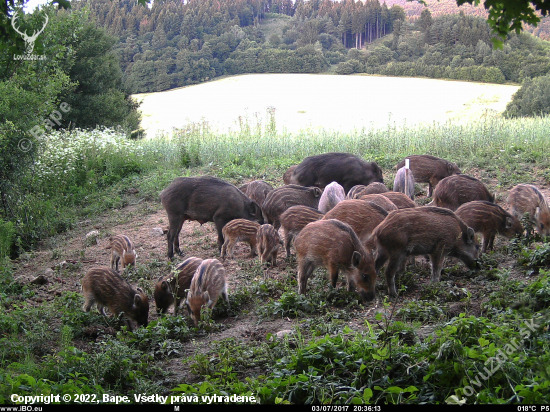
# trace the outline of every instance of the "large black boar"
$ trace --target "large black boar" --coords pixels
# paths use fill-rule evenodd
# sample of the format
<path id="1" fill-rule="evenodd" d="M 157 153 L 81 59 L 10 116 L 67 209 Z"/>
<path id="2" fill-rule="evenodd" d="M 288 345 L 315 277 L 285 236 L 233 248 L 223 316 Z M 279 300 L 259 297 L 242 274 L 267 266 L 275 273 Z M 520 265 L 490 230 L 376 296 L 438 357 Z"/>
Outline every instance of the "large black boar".
<path id="1" fill-rule="evenodd" d="M 220 250 L 224 240 L 222 230 L 226 223 L 234 219 L 242 218 L 263 224 L 262 212 L 258 204 L 250 199 L 233 185 L 214 177 L 203 176 L 199 177 L 182 177 L 174 179 L 170 185 L 160 193 L 160 199 L 168 215 L 169 223 L 169 230 L 167 234 L 168 246 L 167 257 L 172 258 L 175 253 L 182 254 L 179 247 L 179 234 L 185 220 L 195 220 L 202 224 L 211 221 L 215 223 L 218 235 L 218 246 Z"/>
<path id="2" fill-rule="evenodd" d="M 367 185 L 373 182 L 383 182 L 382 170 L 375 162 L 367 162 L 352 154 L 346 153 L 326 153 L 321 155 L 311 156 L 306 158 L 296 167 L 291 176 L 290 183 L 305 186 L 316 186 L 320 188 L 324 188 L 330 183 L 335 181 L 343 187 L 346 193 L 355 185 Z"/>

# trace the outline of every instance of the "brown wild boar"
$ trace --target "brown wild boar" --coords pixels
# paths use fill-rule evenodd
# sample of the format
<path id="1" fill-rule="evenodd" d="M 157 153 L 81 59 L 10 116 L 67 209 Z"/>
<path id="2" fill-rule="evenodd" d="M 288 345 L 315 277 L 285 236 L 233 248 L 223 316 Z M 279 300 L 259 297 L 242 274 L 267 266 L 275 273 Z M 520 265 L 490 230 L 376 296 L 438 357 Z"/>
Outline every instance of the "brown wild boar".
<path id="1" fill-rule="evenodd" d="M 272 225 L 268 224 L 265 224 L 260 226 L 257 232 L 256 240 L 259 258 L 261 264 L 271 262 L 273 266 L 278 266 L 276 261 L 279 247 L 279 235 Z"/>
<path id="2" fill-rule="evenodd" d="M 293 206 L 286 210 L 280 217 L 280 221 L 283 231 L 284 241 L 284 245 L 286 252 L 286 257 L 290 256 L 290 249 L 292 241 L 307 224 L 320 219 L 325 215 L 317 209 L 308 206 L 296 205 L 298 206 Z"/>
<path id="3" fill-rule="evenodd" d="M 382 171 L 376 163 L 372 162 L 367 162 L 355 155 L 348 153 L 323 153 L 325 154 L 307 157 L 296 167 L 291 177 L 290 183 L 305 186 L 315 186 L 323 188 L 333 181 L 338 182 L 344 189 L 346 193 L 354 186 L 360 184 L 367 185 L 373 182 L 383 182 Z"/>
<path id="4" fill-rule="evenodd" d="M 394 181 L 393 191 L 398 192 L 406 194 L 410 199 L 414 200 L 415 190 L 415 180 L 413 174 L 411 170 L 403 167 L 397 171 Z"/>
<path id="5" fill-rule="evenodd" d="M 290 183 L 291 177 L 293 173 L 297 166 L 298 165 L 292 165 L 294 166 L 290 166 L 284 174 L 283 177 L 283 181 L 285 185 L 291 184 Z"/>
<path id="6" fill-rule="evenodd" d="M 195 220 L 202 224 L 211 221 L 215 223 L 218 235 L 218 247 L 221 251 L 223 240 L 222 228 L 230 221 L 234 219 L 242 218 L 264 224 L 260 206 L 249 198 L 233 185 L 214 177 L 202 176 L 200 177 L 182 177 L 174 179 L 170 185 L 160 193 L 160 199 L 167 213 L 169 221 L 169 229 L 167 234 L 168 248 L 167 254 L 170 259 L 174 256 L 174 252 L 180 255 L 182 254 L 179 247 L 179 234 L 185 220 Z"/>
<path id="7" fill-rule="evenodd" d="M 412 155 L 405 158 L 409 160 L 411 169 L 416 182 L 429 184 L 428 191 L 428 197 L 431 197 L 434 189 L 440 181 L 444 178 L 452 175 L 462 173 L 456 164 L 443 159 L 428 155 Z M 395 166 L 397 170 L 405 166 L 405 159 Z"/>
<path id="8" fill-rule="evenodd" d="M 476 241 L 474 230 L 470 228 L 458 217 L 451 211 L 447 209 L 426 206 L 417 208 L 408 208 L 390 212 L 384 221 L 374 229 L 372 236 L 375 240 L 377 256 L 375 264 L 377 274 L 388 258 L 389 262 L 385 274 L 390 296 L 396 296 L 395 275 L 404 271 L 407 256 L 430 255 L 432 269 L 431 282 L 439 282 L 444 261 L 446 256 L 456 257 L 464 262 L 468 268 L 472 269 L 476 268 L 476 261 L 479 247 Z"/>
<path id="9" fill-rule="evenodd" d="M 118 316 L 122 311 L 127 318 L 135 321 L 139 326 L 148 326 L 148 321 L 149 303 L 146 295 L 141 288 L 135 288 L 113 270 L 107 267 L 98 266 L 90 269 L 83 278 L 81 287 L 85 302 L 82 308 L 85 312 L 89 312 L 94 303 L 97 304 L 98 311 L 105 316 L 104 308 L 107 307 L 113 316 Z M 125 322 L 129 330 L 133 329 L 129 320 L 125 318 Z"/>
<path id="10" fill-rule="evenodd" d="M 539 190 L 535 186 L 527 184 L 519 184 L 510 190 L 508 199 L 508 203 L 511 208 L 511 213 L 515 216 L 521 219 L 525 213 L 529 213 L 530 219 L 538 233 L 542 236 L 550 236 L 550 210 L 547 202 L 545 198 Z"/>
<path id="11" fill-rule="evenodd" d="M 364 194 L 363 192 L 366 190 L 367 186 L 363 185 L 355 185 L 348 191 L 346 195 L 346 199 L 355 199 Z"/>
<path id="12" fill-rule="evenodd" d="M 345 199 L 345 193 L 343 187 L 336 182 L 332 182 L 324 188 L 322 195 L 320 199 L 318 208 L 320 212 L 325 213 L 332 209 L 336 204 Z"/>
<path id="13" fill-rule="evenodd" d="M 359 200 L 361 200 L 374 203 L 386 210 L 388 212 L 398 209 L 396 205 L 390 200 L 385 196 L 382 194 L 370 194 L 368 195 L 363 195 L 359 197 Z"/>
<path id="14" fill-rule="evenodd" d="M 400 192 L 395 192 L 389 191 L 391 192 L 386 192 L 381 194 L 386 197 L 396 205 L 398 209 L 408 208 L 412 208 L 417 207 L 417 204 L 406 195 Z"/>
<path id="15" fill-rule="evenodd" d="M 280 215 L 285 211 L 292 206 L 301 205 L 317 208 L 323 191 L 317 187 L 307 187 L 291 184 L 276 189 L 269 193 L 262 206 L 262 210 L 265 222 L 273 225 L 277 231 L 280 227 Z"/>
<path id="16" fill-rule="evenodd" d="M 170 306 L 174 305 L 174 313 L 176 316 L 181 303 L 181 299 L 185 297 L 188 289 L 190 288 L 191 281 L 196 270 L 203 260 L 196 257 L 189 257 L 175 268 L 177 274 L 159 278 L 154 291 L 154 297 L 158 314 L 166 313 Z"/>
<path id="17" fill-rule="evenodd" d="M 213 309 L 217 302 L 218 298 L 222 295 L 226 302 L 228 307 L 230 306 L 227 291 L 226 272 L 222 264 L 217 259 L 205 259 L 198 267 L 192 279 L 189 291 L 185 303 L 196 328 L 200 319 L 200 313 L 203 306 Z"/>
<path id="18" fill-rule="evenodd" d="M 380 194 L 386 192 L 390 191 L 389 190 L 383 183 L 379 182 L 373 182 L 368 185 L 367 185 L 365 189 L 362 193 L 362 195 L 373 194 Z"/>
<path id="19" fill-rule="evenodd" d="M 136 257 L 134 246 L 132 242 L 127 236 L 123 235 L 118 235 L 110 238 L 111 256 L 111 268 L 118 271 L 118 264 L 121 259 L 122 269 L 129 265 L 135 265 Z"/>
<path id="20" fill-rule="evenodd" d="M 373 182 L 366 186 L 364 185 L 357 185 L 353 186 L 347 194 L 345 199 L 358 199 L 360 196 L 370 194 L 380 194 L 386 192 L 388 192 L 388 188 L 382 183 L 378 182 Z"/>
<path id="21" fill-rule="evenodd" d="M 305 294 L 308 280 L 316 267 L 323 266 L 328 270 L 332 287 L 336 287 L 337 280 L 339 271 L 343 271 L 347 278 L 348 290 L 353 290 L 354 285 L 361 297 L 366 301 L 373 300 L 375 293 L 375 287 L 376 273 L 374 269 L 374 260 L 370 251 L 366 250 L 351 227 L 345 223 L 335 219 L 314 221 L 305 226 L 295 240 L 298 264 L 298 280 L 299 286 L 298 293 Z"/>
<path id="22" fill-rule="evenodd" d="M 347 224 L 352 228 L 363 244 L 368 250 L 372 250 L 373 244 L 366 244 L 367 239 L 376 226 L 382 222 L 386 217 L 388 213 L 385 209 L 374 203 L 358 199 L 349 199 L 341 202 L 323 217 L 324 220 L 333 219 L 339 220 Z"/>
<path id="23" fill-rule="evenodd" d="M 492 249 L 496 233 L 510 238 L 522 233 L 523 229 L 519 220 L 506 211 L 501 207 L 493 203 L 485 201 L 473 201 L 461 205 L 454 213 L 477 233 L 481 233 L 483 238 L 482 247 L 482 253 Z"/>
<path id="24" fill-rule="evenodd" d="M 483 183 L 476 178 L 463 174 L 457 174 L 445 178 L 440 181 L 433 194 L 433 201 L 427 206 L 433 206 L 445 208 L 455 211 L 461 205 L 470 201 L 481 200 L 489 201 L 494 203 L 494 195 L 490 193 Z"/>
<path id="25" fill-rule="evenodd" d="M 256 236 L 257 232 L 260 227 L 258 223 L 250 221 L 246 219 L 234 219 L 225 225 L 222 230 L 224 241 L 221 251 L 221 260 L 225 259 L 227 253 L 232 260 L 233 256 L 233 251 L 235 244 L 239 241 L 243 241 L 249 244 L 251 249 L 249 257 L 254 257 L 256 254 Z"/>
<path id="26" fill-rule="evenodd" d="M 244 185 L 239 188 L 242 192 L 255 202 L 261 207 L 268 193 L 272 191 L 273 187 L 268 183 L 264 181 L 260 180 L 255 180 Z"/>

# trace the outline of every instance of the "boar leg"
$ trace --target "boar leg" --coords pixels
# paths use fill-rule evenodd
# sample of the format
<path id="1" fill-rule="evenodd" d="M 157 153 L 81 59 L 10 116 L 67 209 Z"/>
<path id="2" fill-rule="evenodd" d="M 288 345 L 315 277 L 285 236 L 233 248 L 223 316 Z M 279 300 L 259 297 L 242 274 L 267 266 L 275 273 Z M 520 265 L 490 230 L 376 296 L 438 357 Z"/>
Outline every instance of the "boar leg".
<path id="1" fill-rule="evenodd" d="M 182 255 L 181 251 L 179 247 L 179 235 L 185 219 L 180 216 L 169 216 L 169 229 L 167 234 L 168 246 L 168 253 L 167 251 L 168 258 L 172 259 L 175 251 L 178 255 Z"/>
<path id="2" fill-rule="evenodd" d="M 213 220 L 215 224 L 217 230 L 218 236 L 217 245 L 218 243 L 218 249 L 221 253 L 221 249 L 224 242 L 224 239 L 222 231 L 223 227 L 228 223 L 225 219 L 218 217 L 215 216 Z"/>
<path id="3" fill-rule="evenodd" d="M 293 234 L 292 236 L 290 232 L 286 233 L 284 233 L 284 246 L 286 250 L 286 255 L 288 258 L 291 254 L 290 252 L 291 242 L 293 238 Z"/>
<path id="4" fill-rule="evenodd" d="M 389 257 L 385 249 L 380 247 L 376 251 L 377 255 L 375 263 L 375 269 L 377 274 L 378 274 L 380 270 L 384 265 L 385 264 Z"/>
<path id="5" fill-rule="evenodd" d="M 271 258 L 273 266 L 276 267 L 277 265 L 277 255 L 278 251 L 276 250 L 273 252 L 272 253 Z"/>
<path id="6" fill-rule="evenodd" d="M 257 245 L 256 238 L 254 237 L 252 237 L 249 242 L 249 243 L 251 250 L 249 256 L 251 258 L 255 257 L 257 253 Z"/>
<path id="7" fill-rule="evenodd" d="M 483 235 L 482 253 L 486 253 L 487 250 L 492 250 L 493 248 L 494 241 L 495 237 L 494 233 L 493 235 Z"/>
<path id="8" fill-rule="evenodd" d="M 222 295 L 225 301 L 226 301 L 227 306 L 228 310 L 230 307 L 230 303 L 228 298 L 228 294 L 226 289 L 224 289 L 224 292 L 223 290 Z"/>
<path id="9" fill-rule="evenodd" d="M 337 288 L 336 287 L 338 276 L 339 269 L 336 263 L 331 262 L 328 266 L 328 270 L 331 284 L 333 288 Z"/>
<path id="10" fill-rule="evenodd" d="M 395 277 L 398 271 L 403 265 L 404 261 L 406 261 L 406 254 L 400 253 L 390 257 L 386 270 L 385 274 L 386 278 L 386 283 L 387 281 L 389 295 L 393 297 L 397 296 L 397 293 L 395 283 Z"/>
<path id="11" fill-rule="evenodd" d="M 314 262 L 307 260 L 303 260 L 298 262 L 298 287 L 299 285 L 298 292 L 300 294 L 305 294 L 307 285 L 307 281 L 313 272 L 315 268 Z"/>
<path id="12" fill-rule="evenodd" d="M 445 259 L 445 257 L 443 253 L 443 249 L 434 253 L 430 255 L 430 256 L 432 268 L 431 281 L 432 283 L 439 282 L 440 280 L 441 273 Z"/>

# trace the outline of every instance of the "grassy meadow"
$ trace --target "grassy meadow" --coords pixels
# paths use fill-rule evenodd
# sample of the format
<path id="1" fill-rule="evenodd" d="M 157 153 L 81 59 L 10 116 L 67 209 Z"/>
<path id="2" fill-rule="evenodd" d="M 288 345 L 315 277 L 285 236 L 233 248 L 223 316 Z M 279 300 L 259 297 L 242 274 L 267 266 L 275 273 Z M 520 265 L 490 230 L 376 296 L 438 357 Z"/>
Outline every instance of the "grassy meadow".
<path id="1" fill-rule="evenodd" d="M 333 151 L 352 152 L 381 166 L 386 184 L 391 188 L 397 162 L 409 154 L 430 154 L 455 161 L 464 172 L 481 178 L 502 204 L 510 187 L 521 182 L 549 186 L 550 118 L 506 120 L 490 116 L 465 124 L 437 123 L 407 127 L 391 123 L 382 128 L 339 133 L 313 129 L 292 133 L 279 131 L 276 113 L 261 122 L 242 123 L 238 131 L 221 133 L 206 122 L 191 123 L 169 136 L 130 141 L 115 130 L 61 132 L 44 141 L 29 187 L 34 201 L 20 204 L 21 219 L 15 223 L 0 222 L 0 403 L 12 403 L 11 395 L 65 394 L 126 395 L 134 402 L 134 395 L 190 396 L 190 400 L 202 404 L 201 395 L 252 396 L 260 403 L 366 404 L 371 403 L 550 403 L 550 243 L 535 236 L 497 243 L 496 250 L 481 257 L 479 270 L 471 273 L 461 264 L 447 263 L 440 284 L 429 284 L 429 266 L 410 266 L 398 281 L 399 299 L 388 300 L 383 274 L 377 279 L 377 300 L 363 303 L 355 293 L 329 289 L 324 269 L 310 280 L 308 295 L 297 295 L 296 259 L 286 259 L 277 276 L 266 278 L 257 260 L 237 259 L 229 265 L 236 285 L 230 292 L 231 310 L 221 303 L 195 328 L 187 316 L 153 316 L 148 326 L 129 332 L 115 319 L 103 319 L 95 310 L 84 314 L 77 281 L 84 275 L 91 245 L 81 243 L 83 222 L 136 225 L 162 210 L 157 195 L 174 177 L 212 174 L 236 184 L 260 178 L 280 187 L 285 169 L 310 155 Z M 157 278 L 171 272 L 175 266 L 164 258 L 165 240 L 160 241 L 156 259 L 138 261 L 136 268 L 123 274 L 133 284 L 143 286 L 150 296 Z M 44 255 L 63 287 L 57 290 L 23 281 L 33 261 Z M 197 228 L 181 242 L 184 249 L 198 250 L 216 257 L 214 237 Z M 15 261 L 8 258 L 13 243 L 25 246 Z M 283 325 L 291 331 L 281 338 L 274 335 Z"/>

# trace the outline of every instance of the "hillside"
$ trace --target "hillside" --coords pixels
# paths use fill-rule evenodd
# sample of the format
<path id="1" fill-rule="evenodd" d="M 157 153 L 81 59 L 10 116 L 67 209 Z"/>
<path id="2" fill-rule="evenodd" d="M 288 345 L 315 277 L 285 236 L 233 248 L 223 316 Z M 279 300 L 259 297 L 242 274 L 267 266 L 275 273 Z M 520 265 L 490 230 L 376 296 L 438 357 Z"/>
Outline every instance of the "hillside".
<path id="1" fill-rule="evenodd" d="M 483 6 L 483 0 L 479 6 L 474 6 L 470 4 L 466 4 L 458 6 L 456 0 L 424 0 L 433 17 L 449 14 L 458 14 L 462 12 L 463 14 L 487 18 L 488 13 Z M 417 1 L 397 0 L 385 0 L 388 7 L 396 5 L 402 7 L 409 18 L 414 21 L 419 18 L 422 11 L 426 8 Z M 537 26 L 525 25 L 524 30 L 544 40 L 550 40 L 550 17 L 541 17 L 541 20 Z"/>

